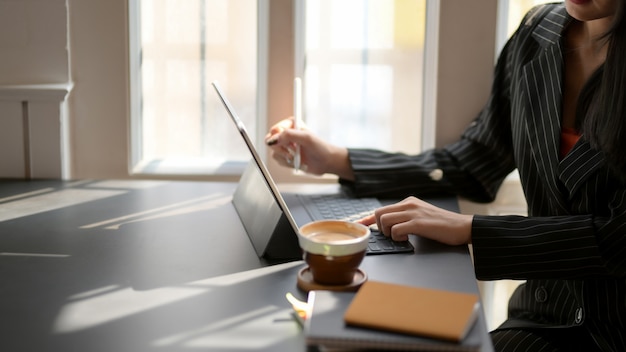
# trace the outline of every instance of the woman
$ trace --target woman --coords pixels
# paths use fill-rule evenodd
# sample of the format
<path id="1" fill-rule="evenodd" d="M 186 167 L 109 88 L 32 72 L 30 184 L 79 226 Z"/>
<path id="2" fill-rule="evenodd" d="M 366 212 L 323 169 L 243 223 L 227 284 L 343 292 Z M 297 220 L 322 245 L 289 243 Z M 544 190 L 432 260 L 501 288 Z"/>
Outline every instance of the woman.
<path id="1" fill-rule="evenodd" d="M 360 220 L 365 224 L 377 223 L 384 233 L 397 241 L 413 234 L 453 245 L 472 243 L 476 277 L 481 280 L 502 279 L 527 280 L 514 293 L 509 303 L 509 318 L 492 333 L 495 350 L 518 351 L 626 351 L 626 157 L 620 153 L 626 149 L 626 36 L 625 5 L 623 0 L 567 0 L 563 3 L 538 6 L 530 11 L 502 51 L 496 67 L 491 95 L 484 109 L 456 143 L 414 156 L 371 150 L 343 148 L 326 143 L 306 130 L 293 130 L 290 118 L 272 127 L 266 138 L 278 163 L 289 166 L 296 143 L 300 146 L 303 166 L 312 174 L 334 173 L 340 177 L 340 182 L 361 196 L 392 195 L 409 197 L 398 203 L 378 209 L 373 216 Z M 457 214 L 433 206 L 414 197 L 432 192 L 449 192 L 475 201 L 486 202 L 493 200 L 504 178 L 517 167 L 528 205 L 528 216 L 490 216 Z"/>

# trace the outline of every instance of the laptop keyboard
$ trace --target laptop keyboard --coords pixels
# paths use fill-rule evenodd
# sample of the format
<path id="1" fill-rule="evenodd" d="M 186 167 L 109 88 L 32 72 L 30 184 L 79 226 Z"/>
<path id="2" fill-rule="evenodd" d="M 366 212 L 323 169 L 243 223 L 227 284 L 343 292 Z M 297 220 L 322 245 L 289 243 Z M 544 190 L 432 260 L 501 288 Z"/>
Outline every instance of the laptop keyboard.
<path id="1" fill-rule="evenodd" d="M 348 221 L 355 221 L 372 214 L 376 208 L 382 207 L 380 203 L 376 198 L 346 198 L 340 195 L 332 194 L 326 195 L 299 195 L 302 199 L 308 211 L 313 219 L 343 220 Z"/>
<path id="2" fill-rule="evenodd" d="M 324 219 L 333 220 L 338 220 L 355 221 L 372 214 L 376 208 L 382 207 L 380 201 L 375 198 L 351 198 L 338 194 L 327 194 L 319 195 L 298 195 L 305 207 L 311 218 L 318 220 Z M 398 253 L 413 252 L 414 248 L 409 241 L 393 241 L 378 231 L 372 229 L 368 247 L 367 254 L 375 254 Z"/>

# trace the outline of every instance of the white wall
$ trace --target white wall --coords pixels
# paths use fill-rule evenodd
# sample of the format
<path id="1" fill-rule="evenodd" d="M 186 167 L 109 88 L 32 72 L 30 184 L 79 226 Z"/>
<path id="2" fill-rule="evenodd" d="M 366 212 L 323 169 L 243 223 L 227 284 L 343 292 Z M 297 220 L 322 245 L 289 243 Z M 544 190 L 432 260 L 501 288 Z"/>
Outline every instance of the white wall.
<path id="1" fill-rule="evenodd" d="M 31 178 L 62 177 L 67 173 L 68 159 L 63 157 L 63 140 L 66 132 L 65 99 L 70 84 L 67 42 L 67 13 L 65 0 L 0 0 L 0 177 Z"/>
<path id="2" fill-rule="evenodd" d="M 36 96 L 53 89 L 52 96 L 59 96 L 59 92 L 73 83 L 73 87 L 66 101 L 45 117 L 54 123 L 46 137 L 60 136 L 68 142 L 66 146 L 55 146 L 49 150 L 53 157 L 62 148 L 65 153 L 65 176 L 71 178 L 127 178 L 128 73 L 127 67 L 127 0 L 0 0 L 0 100 L 7 110 L 0 112 L 0 127 L 4 127 L 4 134 L 14 133 L 16 137 L 1 144 L 5 151 L 0 157 L 3 165 L 0 171 L 1 176 L 19 177 L 28 166 L 29 160 L 24 161 L 22 144 L 28 134 L 27 127 L 22 126 L 23 104 L 32 94 Z M 49 173 L 35 173 L 34 177 L 55 176 Z M 41 140 L 40 135 L 30 136 L 37 142 Z M 33 93 L 29 93 L 33 85 L 37 85 Z M 9 124 L 13 131 L 7 131 Z M 30 162 L 35 163 L 32 156 Z"/>
<path id="3" fill-rule="evenodd" d="M 66 48 L 66 13 L 65 0 L 0 0 L 0 85 L 17 85 L 67 83 L 69 79 L 68 66 L 68 54 Z"/>
<path id="4" fill-rule="evenodd" d="M 470 121 L 475 118 L 486 102 L 492 82 L 494 67 L 494 57 L 496 30 L 497 0 L 464 1 L 460 0 L 439 0 L 441 7 L 441 12 L 439 28 L 439 56 L 436 113 L 436 133 L 435 146 L 441 146 L 457 140 Z"/>
<path id="5" fill-rule="evenodd" d="M 128 40 L 127 19 L 128 7 L 127 0 L 67 0 L 69 17 L 70 72 L 74 86 L 69 98 L 69 111 L 72 158 L 71 174 L 75 178 L 128 178 L 127 156 L 128 152 L 129 100 L 128 77 Z"/>

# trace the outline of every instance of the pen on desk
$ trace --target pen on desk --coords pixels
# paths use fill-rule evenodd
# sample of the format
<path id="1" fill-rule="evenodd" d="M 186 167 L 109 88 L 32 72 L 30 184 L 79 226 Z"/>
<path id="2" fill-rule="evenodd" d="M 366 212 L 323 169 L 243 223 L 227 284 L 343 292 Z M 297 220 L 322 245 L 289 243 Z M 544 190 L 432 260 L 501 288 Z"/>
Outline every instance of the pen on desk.
<path id="1" fill-rule="evenodd" d="M 291 292 L 287 292 L 286 297 L 289 302 L 292 306 L 293 310 L 292 312 L 294 317 L 300 326 L 304 326 L 305 321 L 308 315 L 310 317 L 310 307 L 307 302 L 301 301 L 296 298 Z"/>
<path id="2" fill-rule="evenodd" d="M 294 129 L 300 129 L 302 124 L 302 83 L 300 78 L 296 77 L 294 80 L 294 121 L 293 125 Z M 294 158 L 294 169 L 297 173 L 300 169 L 301 159 L 300 146 L 296 144 L 296 148 Z"/>

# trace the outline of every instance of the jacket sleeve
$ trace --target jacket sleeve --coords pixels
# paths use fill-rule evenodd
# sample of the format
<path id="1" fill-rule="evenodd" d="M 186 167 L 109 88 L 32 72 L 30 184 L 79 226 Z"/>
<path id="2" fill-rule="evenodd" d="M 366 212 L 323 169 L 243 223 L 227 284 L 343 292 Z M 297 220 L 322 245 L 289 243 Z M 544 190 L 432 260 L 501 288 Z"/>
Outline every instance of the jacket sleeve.
<path id="1" fill-rule="evenodd" d="M 614 190 L 609 201 L 608 208 L 611 212 L 607 215 L 596 215 L 592 214 L 545 217 L 493 216 L 474 215 L 472 228 L 472 236 L 475 270 L 478 279 L 484 280 L 495 279 L 508 279 L 577 278 L 626 277 L 626 190 L 623 185 Z"/>
<path id="2" fill-rule="evenodd" d="M 360 197 L 371 196 L 393 198 L 400 198 L 412 195 L 418 196 L 439 195 L 457 195 L 478 202 L 489 202 L 493 200 L 502 181 L 512 169 L 507 168 L 508 172 L 490 172 L 487 176 L 491 176 L 490 184 L 483 184 L 484 179 L 478 178 L 472 174 L 469 168 L 461 162 L 470 158 L 460 160 L 454 152 L 481 154 L 481 150 L 485 151 L 484 146 L 459 142 L 446 148 L 430 150 L 414 156 L 398 153 L 389 153 L 375 150 L 363 149 L 349 149 L 349 155 L 356 180 L 352 182 L 341 179 L 339 183 L 350 188 L 355 195 Z M 494 170 L 489 166 L 483 166 L 485 170 Z M 475 162 L 474 166 L 482 167 Z"/>
<path id="3" fill-rule="evenodd" d="M 489 202 L 493 200 L 504 178 L 516 167 L 513 158 L 509 111 L 510 104 L 508 94 L 509 76 L 507 72 L 508 44 L 503 50 L 495 70 L 495 74 L 491 93 L 487 103 L 477 117 L 463 133 L 460 140 L 443 148 L 430 150 L 417 155 L 409 155 L 398 153 L 390 153 L 367 149 L 349 149 L 349 157 L 355 177 L 355 182 L 340 180 L 343 185 L 347 186 L 358 196 L 376 196 L 403 197 L 411 195 L 420 196 L 431 194 L 454 194 L 478 202 Z"/>

